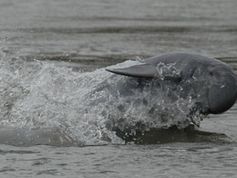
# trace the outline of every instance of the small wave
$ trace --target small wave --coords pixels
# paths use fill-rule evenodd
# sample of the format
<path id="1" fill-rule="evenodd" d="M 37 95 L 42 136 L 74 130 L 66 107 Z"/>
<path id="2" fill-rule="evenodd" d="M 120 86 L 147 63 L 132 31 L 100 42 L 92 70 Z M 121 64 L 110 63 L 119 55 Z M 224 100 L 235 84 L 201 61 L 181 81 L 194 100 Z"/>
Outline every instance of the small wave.
<path id="1" fill-rule="evenodd" d="M 140 33 L 144 34 L 159 33 L 186 33 L 201 32 L 208 33 L 212 32 L 217 33 L 215 32 L 222 33 L 236 33 L 237 29 L 236 26 L 210 26 L 202 27 L 195 25 L 188 25 L 190 26 L 182 25 L 183 26 L 177 25 L 157 26 L 153 25 L 149 25 L 141 26 L 143 25 L 135 26 L 131 26 L 127 25 L 129 26 L 109 26 L 101 27 L 93 26 L 95 27 L 74 28 L 56 28 L 52 27 L 46 28 L 29 28 L 7 29 L 3 29 L 3 31 L 19 32 L 30 33 L 46 33 L 67 34 L 95 34 L 99 33 L 103 34 L 104 33 L 108 34 L 111 33 L 121 34 Z"/>

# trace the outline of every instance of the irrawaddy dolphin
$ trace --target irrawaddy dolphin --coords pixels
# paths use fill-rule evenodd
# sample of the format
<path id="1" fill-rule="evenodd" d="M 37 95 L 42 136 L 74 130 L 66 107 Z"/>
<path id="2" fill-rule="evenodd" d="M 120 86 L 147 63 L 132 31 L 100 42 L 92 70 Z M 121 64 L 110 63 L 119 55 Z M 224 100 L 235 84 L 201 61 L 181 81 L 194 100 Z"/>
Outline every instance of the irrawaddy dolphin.
<path id="1" fill-rule="evenodd" d="M 156 80 L 157 82 L 168 81 L 172 82 L 176 86 L 180 86 L 184 89 L 179 95 L 185 99 L 185 94 L 191 90 L 195 91 L 192 97 L 196 99 L 196 108 L 194 108 L 204 114 L 218 114 L 222 113 L 226 111 L 233 106 L 237 98 L 237 76 L 234 72 L 231 67 L 224 63 L 214 58 L 207 57 L 200 55 L 196 54 L 180 53 L 169 53 L 171 54 L 166 54 L 149 58 L 142 61 L 141 64 L 136 65 L 125 68 L 119 68 L 115 69 L 107 68 L 106 70 L 113 73 L 130 77 L 138 78 L 139 80 L 143 80 L 147 82 Z"/>

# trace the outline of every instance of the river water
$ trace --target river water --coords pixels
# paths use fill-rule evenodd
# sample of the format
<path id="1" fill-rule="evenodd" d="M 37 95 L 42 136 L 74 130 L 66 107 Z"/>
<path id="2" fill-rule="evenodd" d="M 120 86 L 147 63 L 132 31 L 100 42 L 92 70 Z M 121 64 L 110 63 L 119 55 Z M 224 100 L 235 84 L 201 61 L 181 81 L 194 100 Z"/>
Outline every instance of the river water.
<path id="1" fill-rule="evenodd" d="M 167 102 L 162 102 L 165 92 L 153 97 L 148 105 L 126 105 L 126 97 L 119 100 L 113 94 L 113 87 L 127 79 L 105 72 L 104 67 L 117 64 L 126 66 L 137 62 L 132 60 L 174 51 L 191 52 L 215 57 L 227 63 L 237 71 L 237 16 L 236 12 L 237 0 L 198 0 L 178 0 L 174 1 L 158 0 L 126 0 L 100 0 L 94 1 L 70 0 L 66 1 L 54 0 L 29 1 L 25 0 L 14 1 L 6 0 L 0 0 L 0 129 L 0 177 L 137 177 L 237 177 L 237 123 L 236 119 L 237 111 L 237 105 L 233 106 L 229 111 L 219 115 L 211 115 L 200 122 L 200 130 L 215 133 L 201 135 L 200 139 L 184 139 L 185 135 L 175 137 L 165 143 L 154 144 L 141 144 L 127 143 L 107 127 L 108 118 L 113 117 L 115 124 L 121 123 L 118 118 L 125 113 L 128 120 L 122 121 L 123 125 L 132 124 L 141 120 L 149 125 L 151 120 L 154 127 L 167 127 L 178 124 L 184 127 L 187 120 L 185 116 L 185 108 L 191 104 L 183 101 L 174 104 Z M 169 113 L 159 112 L 148 116 L 146 112 L 142 112 L 148 107 L 152 107 L 158 100 L 160 112 L 164 108 L 168 109 Z M 136 102 L 141 97 L 151 98 L 148 91 L 140 94 L 136 92 Z M 155 117 L 166 115 L 166 123 L 160 123 Z"/>

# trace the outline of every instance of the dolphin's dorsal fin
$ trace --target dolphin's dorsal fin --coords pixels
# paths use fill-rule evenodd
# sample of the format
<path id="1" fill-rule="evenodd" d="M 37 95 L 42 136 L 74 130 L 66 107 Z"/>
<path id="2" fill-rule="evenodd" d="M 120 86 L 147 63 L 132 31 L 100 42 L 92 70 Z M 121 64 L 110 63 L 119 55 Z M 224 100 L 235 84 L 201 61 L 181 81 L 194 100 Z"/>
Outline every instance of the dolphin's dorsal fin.
<path id="1" fill-rule="evenodd" d="M 129 67 L 125 68 L 109 69 L 105 69 L 108 71 L 116 74 L 128 76 L 142 78 L 154 78 L 156 76 L 157 72 L 156 68 L 150 64 L 142 64 L 140 65 L 136 65 Z"/>
<path id="2" fill-rule="evenodd" d="M 140 65 L 136 65 L 129 67 L 125 68 L 109 69 L 105 69 L 108 71 L 116 74 L 128 76 L 133 77 L 142 78 L 146 78 L 150 79 L 155 78 L 163 80 L 168 80 L 176 82 L 178 82 L 182 80 L 182 78 L 180 74 L 167 73 L 165 74 L 159 74 L 158 70 L 154 65 L 150 64 L 142 64 Z"/>

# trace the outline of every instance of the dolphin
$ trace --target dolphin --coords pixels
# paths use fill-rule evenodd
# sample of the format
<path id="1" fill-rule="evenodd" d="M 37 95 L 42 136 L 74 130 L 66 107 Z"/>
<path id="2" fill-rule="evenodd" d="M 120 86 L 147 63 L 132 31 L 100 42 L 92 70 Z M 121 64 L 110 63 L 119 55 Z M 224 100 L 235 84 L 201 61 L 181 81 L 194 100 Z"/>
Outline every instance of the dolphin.
<path id="1" fill-rule="evenodd" d="M 157 82 L 168 81 L 173 82 L 173 85 L 183 87 L 183 92 L 179 95 L 185 99 L 185 94 L 192 90 L 195 94 L 191 95 L 197 100 L 196 106 L 196 110 L 198 109 L 201 113 L 206 114 L 219 114 L 224 112 L 231 108 L 234 104 L 237 98 L 237 76 L 234 72 L 232 68 L 225 63 L 217 59 L 196 54 L 182 53 L 170 53 L 159 56 L 152 57 L 142 60 L 140 64 L 124 68 L 114 68 L 116 69 L 107 68 L 106 70 L 113 73 L 130 77 L 138 78 L 140 80 L 148 81 L 152 80 L 152 81 L 156 80 Z"/>

